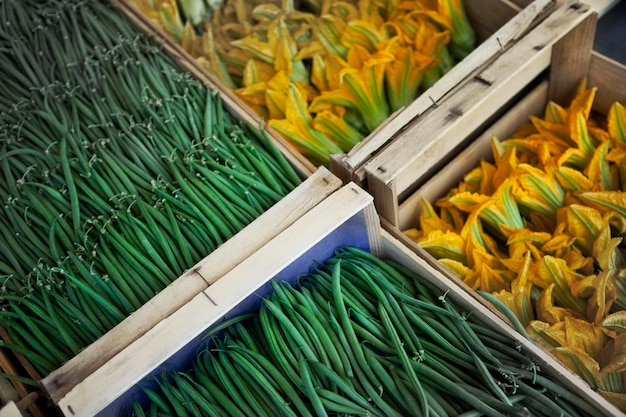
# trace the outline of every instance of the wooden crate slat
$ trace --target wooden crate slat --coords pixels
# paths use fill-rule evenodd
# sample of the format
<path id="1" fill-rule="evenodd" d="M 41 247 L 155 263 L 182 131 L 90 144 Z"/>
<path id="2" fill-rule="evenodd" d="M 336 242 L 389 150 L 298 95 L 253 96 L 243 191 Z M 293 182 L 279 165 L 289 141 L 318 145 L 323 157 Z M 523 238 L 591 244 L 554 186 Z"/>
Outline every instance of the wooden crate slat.
<path id="1" fill-rule="evenodd" d="M 566 6 L 559 8 L 549 16 L 535 29 L 478 74 L 468 81 L 453 95 L 413 126 L 407 129 L 386 149 L 366 164 L 368 190 L 373 193 L 379 214 L 395 225 L 399 223 L 398 200 L 405 194 L 416 187 L 416 183 L 432 174 L 444 157 L 463 142 L 468 135 L 476 130 L 549 67 L 552 59 L 561 59 L 552 55 L 553 46 L 570 35 L 576 36 L 578 26 L 594 25 L 597 20 L 597 14 L 583 3 L 571 2 Z"/>
<path id="2" fill-rule="evenodd" d="M 362 165 L 367 161 L 410 122 L 437 105 L 441 100 L 474 72 L 488 64 L 522 37 L 555 8 L 556 2 L 541 0 L 532 2 L 522 10 L 514 3 L 505 1 L 487 4 L 479 1 L 467 4 L 468 14 L 475 16 L 472 20 L 478 25 L 488 25 L 488 29 L 482 29 L 483 36 L 487 38 L 471 53 L 455 66 L 431 87 L 425 91 L 408 106 L 396 112 L 346 154 L 333 155 L 330 162 L 331 171 L 345 180 L 352 180 L 359 184 L 364 184 L 366 175 Z"/>
<path id="3" fill-rule="evenodd" d="M 270 277 L 272 277 L 296 258 L 302 255 L 312 244 L 322 240 L 358 213 L 362 213 L 367 224 L 367 244 L 375 253 L 383 248 L 379 235 L 380 225 L 374 211 L 372 197 L 354 184 L 347 184 L 330 195 L 314 208 L 300 217 L 288 228 L 267 242 L 258 250 L 242 259 L 228 272 L 210 286 L 183 305 L 93 372 L 81 379 L 76 385 L 57 400 L 62 412 L 68 417 L 116 415 L 108 406 L 167 359 L 198 337 L 226 311 L 253 292 Z"/>
<path id="4" fill-rule="evenodd" d="M 62 366 L 40 381 L 54 402 L 57 402 L 75 386 L 155 325 L 169 316 L 195 296 L 200 293 L 278 233 L 286 228 L 336 190 L 341 186 L 341 181 L 325 168 L 321 168 L 293 191 L 230 239 L 224 243 L 123 321 Z"/>

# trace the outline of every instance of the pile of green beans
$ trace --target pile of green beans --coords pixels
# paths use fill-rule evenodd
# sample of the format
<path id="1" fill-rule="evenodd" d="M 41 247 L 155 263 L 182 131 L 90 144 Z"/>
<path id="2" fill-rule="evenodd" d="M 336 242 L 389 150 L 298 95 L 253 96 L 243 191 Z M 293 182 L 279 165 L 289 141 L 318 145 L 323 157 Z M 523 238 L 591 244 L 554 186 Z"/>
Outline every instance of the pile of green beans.
<path id="1" fill-rule="evenodd" d="M 243 124 L 225 110 L 218 95 L 184 71 L 164 52 L 157 41 L 134 26 L 123 13 L 105 2 L 94 0 L 3 0 L 0 4 L 0 180 L 0 323 L 8 332 L 13 342 L 3 344 L 24 354 L 42 375 L 47 375 L 97 339 L 287 194 L 301 181 L 297 173 L 263 131 Z"/>
<path id="2" fill-rule="evenodd" d="M 594 407 L 545 374 L 529 357 L 521 352 L 515 342 L 489 327 L 470 313 L 461 310 L 440 290 L 400 264 L 380 259 L 360 249 L 343 246 L 329 259 L 298 279 L 297 289 L 284 282 L 272 281 L 272 292 L 264 298 L 258 312 L 227 319 L 208 335 L 206 347 L 202 347 L 189 372 L 169 371 L 149 381 L 153 386 L 140 385 L 148 400 L 144 405 L 135 400 L 131 413 L 135 416 L 312 416 L 345 415 L 392 417 L 397 416 L 593 416 L 599 413 Z"/>

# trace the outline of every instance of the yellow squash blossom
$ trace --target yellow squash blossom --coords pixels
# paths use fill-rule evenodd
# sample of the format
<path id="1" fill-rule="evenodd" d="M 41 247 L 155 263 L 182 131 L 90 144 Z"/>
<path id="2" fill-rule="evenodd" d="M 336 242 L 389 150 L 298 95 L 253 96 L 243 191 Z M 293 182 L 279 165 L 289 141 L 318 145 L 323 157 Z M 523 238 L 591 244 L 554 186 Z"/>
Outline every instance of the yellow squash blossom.
<path id="1" fill-rule="evenodd" d="M 455 209 L 464 221 L 460 234 L 465 242 L 466 263 L 446 258 L 441 261 L 475 290 L 488 290 L 524 323 L 526 333 L 537 343 L 545 347 L 615 405 L 626 410 L 626 264 L 626 152 L 625 139 L 626 113 L 619 102 L 611 107 L 605 123 L 595 120 L 591 111 L 595 88 L 588 89 L 583 82 L 576 97 L 567 108 L 551 103 L 547 104 L 542 118 L 534 117 L 505 140 L 492 139 L 493 164 L 483 161 L 465 175 L 458 185 L 437 201 L 438 213 L 428 204 L 425 226 L 456 232 L 443 218 L 444 210 Z M 410 232 L 418 244 L 423 237 L 421 228 Z M 449 249 L 441 246 L 437 249 L 443 254 Z"/>

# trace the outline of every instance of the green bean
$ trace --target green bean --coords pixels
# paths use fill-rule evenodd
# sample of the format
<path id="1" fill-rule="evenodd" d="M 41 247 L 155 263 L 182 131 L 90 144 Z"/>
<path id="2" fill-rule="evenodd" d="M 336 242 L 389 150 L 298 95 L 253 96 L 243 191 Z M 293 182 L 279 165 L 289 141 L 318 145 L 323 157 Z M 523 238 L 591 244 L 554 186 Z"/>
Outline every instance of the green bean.
<path id="1" fill-rule="evenodd" d="M 382 322 L 392 340 L 392 344 L 395 345 L 396 351 L 399 355 L 400 359 L 409 379 L 413 394 L 419 399 L 420 407 L 420 414 L 427 417 L 429 414 L 428 406 L 426 396 L 423 387 L 412 366 L 411 361 L 404 349 L 400 339 L 386 309 L 381 305 L 379 309 Z"/>
<path id="2" fill-rule="evenodd" d="M 277 410 L 279 414 L 286 416 L 291 416 L 295 417 L 296 415 L 290 407 L 288 403 L 283 399 L 279 390 L 279 386 L 273 378 L 264 373 L 264 369 L 261 368 L 240 353 L 231 351 L 230 355 L 234 362 L 242 371 L 243 376 L 248 375 L 248 380 L 251 387 L 260 399 L 267 399 L 269 408 Z M 299 400 L 298 396 L 292 394 L 296 391 L 289 385 L 283 385 L 282 387 L 288 387 L 292 393 L 289 398 Z M 285 379 L 283 382 L 287 382 Z"/>
<path id="3" fill-rule="evenodd" d="M 292 351 L 288 350 L 288 346 L 274 324 L 278 320 L 275 316 L 271 314 L 267 308 L 261 308 L 259 312 L 259 318 L 261 327 L 271 353 L 278 366 L 291 382 L 297 385 L 301 384 L 301 380 L 297 370 L 297 361 L 296 357 Z"/>
<path id="4" fill-rule="evenodd" d="M 69 275 L 66 277 L 75 285 L 84 291 L 110 315 L 113 320 L 120 322 L 123 320 L 124 316 L 120 310 L 112 303 L 107 300 L 86 284 L 76 279 L 73 276 Z"/>
<path id="5" fill-rule="evenodd" d="M 285 330 L 286 334 L 294 338 L 299 350 L 304 354 L 305 358 L 312 360 L 319 360 L 319 359 L 311 347 L 306 341 L 303 335 L 298 330 L 293 322 L 282 312 L 278 306 L 268 299 L 264 299 L 264 305 L 278 321 Z"/>
<path id="6" fill-rule="evenodd" d="M 282 391 L 296 408 L 301 416 L 306 417 L 311 415 L 306 405 L 301 399 L 296 390 L 293 386 L 268 359 L 261 354 L 238 346 L 232 346 L 232 348 L 237 354 L 247 358 L 251 361 L 253 360 L 258 364 L 257 368 L 261 371 L 265 372 L 267 383 L 271 381 L 275 381 Z M 234 356 L 236 360 L 239 356 Z"/>
<path id="7" fill-rule="evenodd" d="M 32 343 L 12 343 L 4 340 L 0 340 L 0 347 L 3 347 L 19 353 L 26 357 L 32 364 L 36 366 L 40 369 L 54 369 L 55 364 L 54 363 L 47 354 L 46 352 L 39 353 L 34 350 L 29 350 L 24 347 L 27 345 L 32 346 L 36 346 L 36 342 Z M 26 331 L 22 332 L 17 333 L 24 334 L 29 334 L 29 332 Z"/>
<path id="8" fill-rule="evenodd" d="M 269 416 L 270 414 L 269 410 L 266 410 L 265 405 L 259 401 L 264 401 L 252 394 L 246 380 L 240 376 L 228 358 L 226 352 L 222 350 L 217 350 L 217 363 L 219 363 L 222 371 L 222 379 L 223 384 L 226 380 L 227 385 L 230 386 L 229 393 L 234 386 L 239 394 L 240 401 L 244 402 L 249 410 L 250 416 Z"/>
<path id="9" fill-rule="evenodd" d="M 420 409 L 421 407 L 414 394 L 406 386 L 401 379 L 397 377 L 397 372 L 393 377 L 394 369 L 393 365 L 387 372 L 386 367 L 378 360 L 377 356 L 372 350 L 364 348 L 369 363 L 372 369 L 381 381 L 381 386 L 384 393 L 394 400 L 395 408 L 405 413 L 409 413 Z"/>
<path id="10" fill-rule="evenodd" d="M 355 415 L 370 416 L 372 415 L 370 411 L 362 407 L 345 398 L 338 395 L 331 391 L 321 388 L 316 391 L 324 408 L 331 412 L 335 412 L 348 415 Z"/>
<path id="11" fill-rule="evenodd" d="M 141 303 L 135 292 L 131 290 L 132 280 L 126 280 L 113 261 L 114 257 L 113 253 L 110 249 L 105 239 L 100 242 L 100 248 L 97 260 L 101 262 L 107 272 L 108 276 L 119 290 L 122 297 L 118 300 L 126 312 L 134 311 L 140 307 Z"/>
<path id="12" fill-rule="evenodd" d="M 188 382 L 184 376 L 175 372 L 173 377 L 175 384 L 179 387 L 179 391 L 187 396 L 188 398 L 185 404 L 195 404 L 199 406 L 195 415 L 201 415 L 200 410 L 210 416 L 219 416 L 219 414 L 214 407 L 205 397 L 200 394 L 199 390 Z"/>
<path id="13" fill-rule="evenodd" d="M 67 138 L 63 136 L 60 143 L 60 151 L 62 168 L 69 193 L 72 210 L 71 211 L 73 227 L 76 235 L 79 237 L 81 221 L 80 206 L 78 200 L 78 196 L 77 189 L 74 182 L 74 178 L 71 170 L 67 150 Z"/>
<path id="14" fill-rule="evenodd" d="M 497 398 L 499 398 L 502 402 L 507 404 L 511 404 L 506 393 L 501 389 L 497 382 L 493 378 L 488 370 L 486 365 L 476 353 L 472 349 L 468 349 L 474 360 L 475 368 L 480 376 L 481 376 L 483 381 L 487 383 L 487 387 L 492 394 Z"/>
<path id="15" fill-rule="evenodd" d="M 37 323 L 42 321 L 41 320 L 33 319 L 27 314 L 15 303 L 10 303 L 12 311 L 15 311 L 15 316 L 25 327 L 32 336 L 29 340 L 35 351 L 45 353 L 52 359 L 56 361 L 66 361 L 67 355 L 60 350 L 61 346 L 47 346 L 42 343 L 49 338 L 44 335 L 42 328 L 44 327 L 40 324 Z M 2 316 L 8 317 L 7 313 L 3 311 Z"/>
<path id="16" fill-rule="evenodd" d="M 516 314 L 512 312 L 510 308 L 495 296 L 489 292 L 481 291 L 477 291 L 477 293 L 484 297 L 500 311 L 504 314 L 506 318 L 510 321 L 515 330 L 517 331 L 527 339 L 531 340 L 530 336 L 527 333 Z"/>
<path id="17" fill-rule="evenodd" d="M 68 301 L 59 300 L 58 302 L 70 316 L 75 316 L 82 323 L 87 324 L 88 329 L 94 338 L 98 338 L 105 333 L 106 329 L 102 322 L 96 319 L 99 315 L 91 304 L 91 300 L 89 300 L 79 291 L 74 291 L 71 285 L 65 284 L 65 290 L 68 295 Z M 54 297 L 63 298 L 59 294 L 54 293 Z"/>
<path id="18" fill-rule="evenodd" d="M 162 392 L 164 393 L 176 416 L 181 417 L 192 417 L 187 411 L 181 399 L 178 391 L 168 379 L 158 379 L 159 386 Z"/>
<path id="19" fill-rule="evenodd" d="M 213 374 L 209 374 L 206 368 L 202 367 L 194 374 L 198 380 L 198 385 L 206 390 L 205 394 L 215 403 L 222 405 L 227 409 L 229 414 L 234 417 L 245 417 L 246 414 L 238 407 L 237 403 L 230 399 L 213 381 Z M 207 354 L 203 359 L 210 358 L 211 354 Z M 206 361 L 200 361 L 200 367 Z M 199 366 L 197 362 L 195 366 Z"/>

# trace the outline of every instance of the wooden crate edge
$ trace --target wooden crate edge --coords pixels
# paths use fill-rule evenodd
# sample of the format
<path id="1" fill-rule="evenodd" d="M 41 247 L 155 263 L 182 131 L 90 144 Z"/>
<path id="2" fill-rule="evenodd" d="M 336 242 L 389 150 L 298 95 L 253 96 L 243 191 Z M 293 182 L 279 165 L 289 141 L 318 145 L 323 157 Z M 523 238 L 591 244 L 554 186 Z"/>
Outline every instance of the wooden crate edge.
<path id="1" fill-rule="evenodd" d="M 325 168 L 321 168 L 299 186 L 272 207 L 198 263 L 123 321 L 62 366 L 40 381 L 42 385 L 53 401 L 57 402 L 84 378 L 94 372 L 111 358 L 191 299 L 210 285 L 277 234 L 288 227 L 340 187 L 341 181 Z M 221 262 L 211 262 L 218 258 Z"/>

